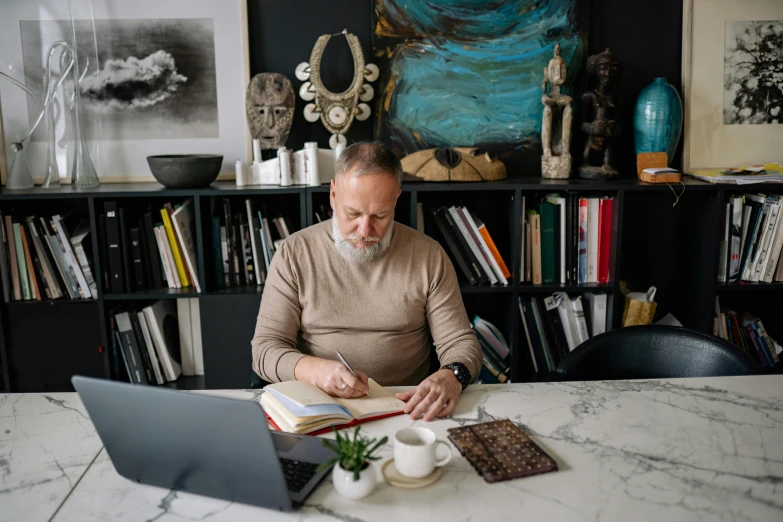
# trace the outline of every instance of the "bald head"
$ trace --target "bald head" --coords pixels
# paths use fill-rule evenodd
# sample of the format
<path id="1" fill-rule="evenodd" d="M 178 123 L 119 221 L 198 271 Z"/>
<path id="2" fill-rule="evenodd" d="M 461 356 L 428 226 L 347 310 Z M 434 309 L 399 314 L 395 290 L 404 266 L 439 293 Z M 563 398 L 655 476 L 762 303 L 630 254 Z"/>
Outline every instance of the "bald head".
<path id="1" fill-rule="evenodd" d="M 336 178 L 348 175 L 355 177 L 375 174 L 392 176 L 396 180 L 398 187 L 402 184 L 403 171 L 400 161 L 394 153 L 378 142 L 358 142 L 344 149 L 336 163 Z"/>

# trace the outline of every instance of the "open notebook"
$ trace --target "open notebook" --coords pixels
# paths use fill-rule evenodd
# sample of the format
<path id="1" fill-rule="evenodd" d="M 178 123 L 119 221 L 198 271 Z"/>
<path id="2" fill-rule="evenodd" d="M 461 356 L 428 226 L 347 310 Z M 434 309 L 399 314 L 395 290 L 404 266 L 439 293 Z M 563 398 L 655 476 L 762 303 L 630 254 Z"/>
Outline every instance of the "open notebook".
<path id="1" fill-rule="evenodd" d="M 260 401 L 271 425 L 279 431 L 303 434 L 317 434 L 329 431 L 333 425 L 339 429 L 356 425 L 360 423 L 403 413 L 405 404 L 373 380 L 369 379 L 371 397 L 352 399 L 343 399 L 330 396 L 312 384 L 301 381 L 289 381 L 267 385 Z"/>

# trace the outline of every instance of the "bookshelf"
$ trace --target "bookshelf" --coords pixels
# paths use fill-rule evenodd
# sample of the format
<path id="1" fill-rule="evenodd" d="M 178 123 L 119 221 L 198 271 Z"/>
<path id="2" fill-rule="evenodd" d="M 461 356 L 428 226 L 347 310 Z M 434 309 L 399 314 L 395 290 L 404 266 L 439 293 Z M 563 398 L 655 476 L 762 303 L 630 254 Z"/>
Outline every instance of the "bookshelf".
<path id="1" fill-rule="evenodd" d="M 534 375 L 517 305 L 519 296 L 544 297 L 560 290 L 576 295 L 586 292 L 603 292 L 613 297 L 610 313 L 615 327 L 620 323 L 623 306 L 618 281 L 626 280 L 634 291 L 657 285 L 658 318 L 671 311 L 689 329 L 710 333 L 716 295 L 736 305 L 752 305 L 777 340 L 783 338 L 778 318 L 783 316 L 783 284 L 717 284 L 721 210 L 730 194 L 769 191 L 783 192 L 783 185 L 747 187 L 719 186 L 685 178 L 682 186 L 648 185 L 631 178 L 604 183 L 576 179 L 562 180 L 519 178 L 497 182 L 477 183 L 404 183 L 394 220 L 416 228 L 418 202 L 425 208 L 425 230 L 429 233 L 426 208 L 447 204 L 463 204 L 483 219 L 513 276 L 508 286 L 471 286 L 465 281 L 460 286 L 469 317 L 476 313 L 500 328 L 511 344 L 513 382 L 547 380 L 547 374 Z M 108 312 L 124 303 L 144 303 L 162 299 L 199 298 L 205 371 L 204 377 L 183 377 L 168 386 L 184 389 L 241 388 L 249 385 L 251 357 L 250 345 L 263 288 L 255 286 L 220 288 L 216 286 L 210 207 L 221 198 L 230 198 L 239 207 L 247 197 L 285 215 L 291 229 L 299 230 L 316 222 L 314 211 L 321 205 L 328 205 L 328 184 L 317 187 L 237 187 L 231 182 L 216 182 L 207 189 L 169 190 L 155 183 L 107 184 L 86 191 L 65 186 L 55 190 L 34 189 L 0 192 L 0 211 L 46 215 L 74 210 L 90 220 L 92 252 L 100 252 L 97 217 L 107 199 L 132 208 L 193 199 L 196 220 L 196 253 L 201 293 L 192 288 L 110 293 L 99 284 L 95 300 L 13 301 L 0 306 L 0 391 L 69 391 L 71 373 L 109 377 L 109 362 Z M 522 197 L 530 201 L 552 192 L 578 197 L 613 196 L 609 284 L 520 284 Z M 100 275 L 102 258 L 93 254 L 93 272 Z M 678 193 L 685 189 L 676 206 L 674 190 Z"/>

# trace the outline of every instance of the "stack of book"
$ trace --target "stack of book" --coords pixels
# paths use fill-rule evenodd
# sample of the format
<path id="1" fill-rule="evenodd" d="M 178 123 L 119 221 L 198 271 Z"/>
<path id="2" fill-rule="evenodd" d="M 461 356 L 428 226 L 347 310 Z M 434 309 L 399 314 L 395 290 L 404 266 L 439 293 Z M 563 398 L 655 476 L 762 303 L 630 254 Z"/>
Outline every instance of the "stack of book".
<path id="1" fill-rule="evenodd" d="M 274 254 L 281 246 L 283 241 L 295 230 L 291 230 L 285 218 L 280 216 L 270 219 L 263 205 L 257 205 L 249 198 L 238 209 L 235 203 L 233 207 L 231 198 L 223 198 L 222 203 L 213 201 L 212 216 L 212 236 L 215 243 L 214 251 L 216 272 L 216 283 L 218 287 L 223 288 L 263 284 Z"/>
<path id="2" fill-rule="evenodd" d="M 127 380 L 134 384 L 160 385 L 176 380 L 182 375 L 203 375 L 203 360 L 197 299 L 180 299 L 178 300 L 161 300 L 151 305 L 138 308 L 127 307 L 110 313 L 109 318 L 111 342 L 112 373 L 114 378 L 124 380 L 124 374 L 127 374 Z M 188 301 L 196 301 L 194 305 Z"/>
<path id="3" fill-rule="evenodd" d="M 739 313 L 726 309 L 722 309 L 718 306 L 716 310 L 716 315 L 714 319 L 713 334 L 736 345 L 759 361 L 762 366 L 773 367 L 779 363 L 779 356 L 783 351 L 783 347 L 770 337 L 761 320 L 756 316 L 747 312 Z"/>
<path id="4" fill-rule="evenodd" d="M 535 208 L 526 208 L 525 197 L 522 201 L 523 208 L 521 281 L 536 284 L 577 284 L 596 283 L 605 284 L 609 282 L 609 268 L 612 234 L 613 197 L 580 198 L 576 197 L 561 197 L 556 193 L 544 197 Z"/>
<path id="5" fill-rule="evenodd" d="M 529 298 L 519 297 L 519 308 L 526 340 L 535 372 L 553 372 L 562 359 L 583 342 L 606 331 L 611 328 L 611 297 L 606 294 L 586 292 L 580 296 L 572 297 L 562 292 L 558 292 L 542 299 L 534 297 Z"/>
<path id="6" fill-rule="evenodd" d="M 483 222 L 473 213 L 463 206 L 442 207 L 429 210 L 440 235 L 445 243 L 446 249 L 452 261 L 465 278 L 471 285 L 492 284 L 508 285 L 508 280 L 511 275 L 490 234 Z"/>
<path id="7" fill-rule="evenodd" d="M 473 319 L 472 326 L 475 334 L 481 346 L 483 363 L 479 376 L 475 383 L 495 384 L 510 382 L 511 363 L 509 345 L 499 329 L 489 322 L 476 315 Z"/>
<path id="8" fill-rule="evenodd" d="M 97 297 L 97 289 L 91 269 L 92 253 L 89 222 L 74 214 L 41 217 L 8 214 L 0 216 L 0 230 L 2 237 L 0 244 L 0 275 L 2 279 L 3 296 L 4 302 L 28 300 L 67 299 L 89 299 Z"/>
<path id="9" fill-rule="evenodd" d="M 725 207 L 722 231 L 723 235 L 720 247 L 718 275 L 718 281 L 723 283 L 746 282 L 762 283 L 783 282 L 783 219 L 781 219 L 781 198 L 776 195 L 767 196 L 763 195 L 746 194 L 731 197 Z"/>
<path id="10" fill-rule="evenodd" d="M 140 216 L 134 215 L 130 209 L 119 207 L 114 200 L 103 202 L 103 210 L 98 219 L 99 234 L 103 236 L 101 244 L 102 251 L 104 286 L 108 292 L 117 294 L 165 288 L 187 288 L 193 286 L 197 291 L 201 291 L 197 269 L 195 230 L 195 219 L 192 200 L 187 200 L 181 204 L 166 203 L 157 209 L 147 206 Z"/>

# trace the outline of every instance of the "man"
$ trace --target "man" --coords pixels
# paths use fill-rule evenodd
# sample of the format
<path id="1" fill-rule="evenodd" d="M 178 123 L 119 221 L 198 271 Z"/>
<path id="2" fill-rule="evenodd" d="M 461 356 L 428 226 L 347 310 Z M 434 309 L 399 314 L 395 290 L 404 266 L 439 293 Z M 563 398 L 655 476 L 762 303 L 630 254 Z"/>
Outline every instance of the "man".
<path id="1" fill-rule="evenodd" d="M 252 346 L 254 370 L 266 381 L 275 382 L 295 379 L 308 381 L 332 396 L 353 398 L 368 394 L 368 375 L 383 385 L 417 385 L 416 391 L 397 394 L 414 420 L 423 416 L 428 421 L 452 413 L 463 389 L 478 375 L 482 352 L 468 321 L 454 269 L 444 250 L 435 240 L 393 221 L 396 202 L 401 192 L 402 166 L 393 153 L 378 143 L 358 143 L 344 149 L 337 163 L 335 179 L 331 181 L 330 196 L 333 218 L 289 236 L 273 259 L 265 285 Z M 429 334 L 433 341 L 442 369 L 428 376 L 430 362 Z M 358 376 L 354 376 L 337 358 L 337 349 Z"/>

